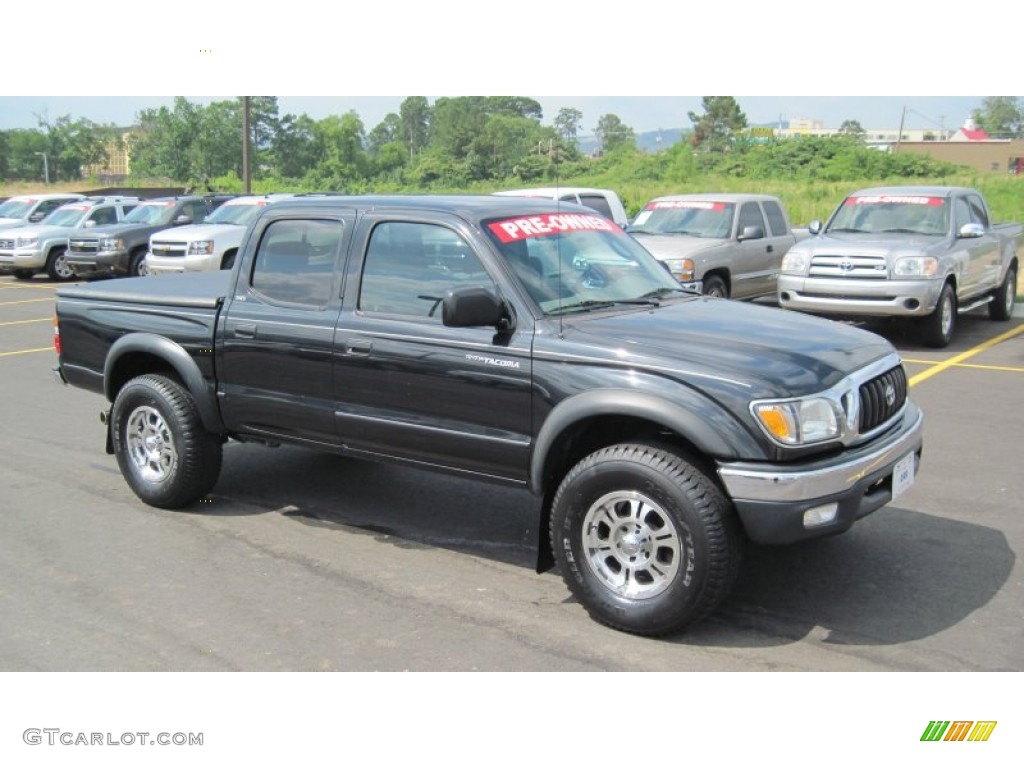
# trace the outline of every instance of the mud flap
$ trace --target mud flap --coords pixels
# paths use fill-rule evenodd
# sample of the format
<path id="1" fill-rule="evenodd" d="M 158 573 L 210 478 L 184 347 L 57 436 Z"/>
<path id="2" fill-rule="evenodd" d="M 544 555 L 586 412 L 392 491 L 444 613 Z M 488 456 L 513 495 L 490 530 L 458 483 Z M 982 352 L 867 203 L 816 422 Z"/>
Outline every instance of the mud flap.
<path id="1" fill-rule="evenodd" d="M 114 454 L 114 450 L 112 436 L 111 419 L 110 415 L 111 411 L 102 411 L 100 415 L 100 420 L 106 427 L 105 452 L 109 455 Z"/>

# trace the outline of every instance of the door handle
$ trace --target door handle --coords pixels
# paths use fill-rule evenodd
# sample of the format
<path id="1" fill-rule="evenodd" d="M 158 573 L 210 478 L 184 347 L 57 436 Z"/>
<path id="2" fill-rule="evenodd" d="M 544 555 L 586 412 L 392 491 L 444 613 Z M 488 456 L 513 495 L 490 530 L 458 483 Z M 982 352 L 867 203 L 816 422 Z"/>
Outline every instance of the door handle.
<path id="1" fill-rule="evenodd" d="M 367 340 L 359 340 L 346 343 L 345 348 L 346 354 L 357 356 L 368 356 L 371 354 L 373 346 L 372 342 Z"/>
<path id="2" fill-rule="evenodd" d="M 235 336 L 242 338 L 255 338 L 257 331 L 257 327 L 255 324 L 245 323 L 240 323 L 235 326 Z"/>
<path id="3" fill-rule="evenodd" d="M 772 253 L 774 250 L 773 245 L 770 244 L 766 246 L 766 250 L 768 253 Z"/>

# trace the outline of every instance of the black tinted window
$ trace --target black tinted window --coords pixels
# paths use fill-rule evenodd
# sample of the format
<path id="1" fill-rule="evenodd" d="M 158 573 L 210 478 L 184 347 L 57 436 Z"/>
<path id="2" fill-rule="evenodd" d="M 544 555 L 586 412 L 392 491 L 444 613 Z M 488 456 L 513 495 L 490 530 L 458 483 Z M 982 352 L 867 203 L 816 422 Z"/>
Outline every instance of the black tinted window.
<path id="1" fill-rule="evenodd" d="M 312 220 L 283 220 L 271 223 L 264 232 L 258 248 L 252 278 L 252 287 L 266 297 L 277 301 L 320 308 L 326 306 L 330 299 L 335 270 L 335 259 L 342 232 L 340 222 Z"/>
<path id="2" fill-rule="evenodd" d="M 113 206 L 101 208 L 96 210 L 90 215 L 89 219 L 97 225 L 103 225 L 117 222 L 116 210 Z"/>
<path id="3" fill-rule="evenodd" d="M 760 227 L 763 233 L 765 229 L 764 221 L 760 208 L 756 202 L 749 202 L 742 205 L 739 213 L 738 230 L 737 234 L 742 233 L 744 228 L 748 226 L 753 226 Z"/>
<path id="4" fill-rule="evenodd" d="M 493 283 L 475 253 L 457 233 L 442 226 L 409 222 L 385 222 L 376 226 L 372 233 L 365 259 L 358 306 L 362 311 L 440 318 L 439 306 L 447 291 L 457 287 L 473 285 L 493 289 Z"/>
<path id="5" fill-rule="evenodd" d="M 773 201 L 763 201 L 764 212 L 768 220 L 772 236 L 780 236 L 788 234 L 785 217 L 779 204 Z"/>
<path id="6" fill-rule="evenodd" d="M 580 200 L 581 204 L 590 208 L 600 213 L 610 219 L 614 219 L 611 209 L 605 197 L 601 195 L 591 194 L 580 194 Z"/>

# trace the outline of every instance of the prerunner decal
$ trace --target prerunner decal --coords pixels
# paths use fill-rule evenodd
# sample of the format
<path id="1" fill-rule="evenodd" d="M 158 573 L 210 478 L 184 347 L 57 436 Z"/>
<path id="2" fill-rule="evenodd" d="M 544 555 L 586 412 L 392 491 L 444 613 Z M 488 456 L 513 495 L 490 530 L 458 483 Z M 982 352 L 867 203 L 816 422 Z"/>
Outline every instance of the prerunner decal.
<path id="1" fill-rule="evenodd" d="M 664 209 L 674 209 L 678 208 L 689 209 L 699 209 L 720 211 L 725 209 L 725 203 L 720 202 L 702 201 L 657 201 L 650 203 L 646 207 L 647 210 Z"/>
<path id="2" fill-rule="evenodd" d="M 923 205 L 932 206 L 940 206 L 945 202 L 943 198 L 924 196 L 894 195 L 878 195 L 874 196 L 862 196 L 847 198 L 846 205 L 894 204 Z"/>
<path id="3" fill-rule="evenodd" d="M 533 237 L 538 237 L 573 231 L 604 231 L 621 234 L 622 230 L 612 222 L 599 215 L 577 214 L 542 214 L 527 217 L 504 220 L 488 224 L 488 228 L 503 243 L 509 243 Z"/>

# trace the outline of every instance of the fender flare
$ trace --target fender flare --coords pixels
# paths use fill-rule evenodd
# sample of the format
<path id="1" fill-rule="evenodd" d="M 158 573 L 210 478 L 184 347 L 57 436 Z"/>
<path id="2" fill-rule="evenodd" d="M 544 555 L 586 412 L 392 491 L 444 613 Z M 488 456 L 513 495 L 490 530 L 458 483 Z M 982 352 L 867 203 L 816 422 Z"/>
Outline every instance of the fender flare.
<path id="1" fill-rule="evenodd" d="M 684 403 L 648 393 L 617 389 L 602 389 L 583 392 L 559 403 L 547 417 L 536 438 L 530 466 L 530 489 L 536 493 L 542 493 L 545 467 L 550 451 L 564 431 L 582 420 L 601 415 L 634 417 L 658 424 L 688 440 L 705 456 L 725 459 L 763 455 L 763 450 L 749 433 L 727 410 L 696 392 L 685 390 Z"/>
<path id="2" fill-rule="evenodd" d="M 208 431 L 220 434 L 226 430 L 217 405 L 215 390 L 203 376 L 194 360 L 183 347 L 168 338 L 151 333 L 140 332 L 128 334 L 120 338 L 112 345 L 105 362 L 103 378 L 104 394 L 111 403 L 117 394 L 112 391 L 112 374 L 117 364 L 127 353 L 142 352 L 158 357 L 173 368 L 193 397 L 203 424 Z"/>

